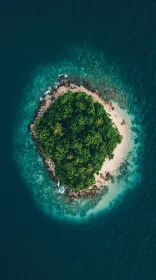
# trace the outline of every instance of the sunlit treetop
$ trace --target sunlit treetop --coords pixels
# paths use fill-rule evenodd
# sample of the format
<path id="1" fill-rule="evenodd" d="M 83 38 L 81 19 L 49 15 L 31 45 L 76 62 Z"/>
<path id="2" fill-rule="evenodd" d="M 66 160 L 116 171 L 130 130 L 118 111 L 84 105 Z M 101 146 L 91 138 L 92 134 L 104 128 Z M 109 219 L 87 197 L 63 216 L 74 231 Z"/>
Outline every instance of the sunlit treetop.
<path id="1" fill-rule="evenodd" d="M 100 103 L 94 102 L 92 97 L 84 92 L 75 92 L 77 93 L 67 92 L 58 98 L 50 107 L 44 115 L 35 122 L 36 136 L 41 151 L 55 163 L 55 173 L 57 178 L 65 185 L 71 188 L 82 189 L 87 188 L 95 183 L 94 174 L 100 170 L 106 157 L 113 158 L 113 152 L 116 146 L 121 142 L 122 138 L 117 129 L 113 127 L 112 122 L 104 108 Z"/>

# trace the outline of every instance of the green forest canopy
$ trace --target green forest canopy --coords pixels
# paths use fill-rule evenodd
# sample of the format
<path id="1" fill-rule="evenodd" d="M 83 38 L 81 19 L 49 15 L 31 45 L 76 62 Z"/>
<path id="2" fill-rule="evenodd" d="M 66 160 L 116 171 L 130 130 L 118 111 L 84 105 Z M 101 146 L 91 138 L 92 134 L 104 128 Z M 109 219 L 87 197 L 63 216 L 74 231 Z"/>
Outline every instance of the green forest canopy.
<path id="1" fill-rule="evenodd" d="M 55 173 L 57 178 L 65 185 L 71 188 L 82 189 L 87 188 L 95 183 L 94 173 L 97 173 L 101 168 L 106 156 L 113 159 L 113 152 L 117 144 L 121 142 L 122 138 L 117 129 L 113 127 L 112 122 L 101 104 L 97 102 L 93 102 L 93 98 L 84 92 L 75 92 L 77 93 L 67 92 L 56 100 L 50 107 L 44 115 L 35 122 L 37 140 L 41 151 L 45 153 L 46 157 L 51 158 L 55 165 Z"/>

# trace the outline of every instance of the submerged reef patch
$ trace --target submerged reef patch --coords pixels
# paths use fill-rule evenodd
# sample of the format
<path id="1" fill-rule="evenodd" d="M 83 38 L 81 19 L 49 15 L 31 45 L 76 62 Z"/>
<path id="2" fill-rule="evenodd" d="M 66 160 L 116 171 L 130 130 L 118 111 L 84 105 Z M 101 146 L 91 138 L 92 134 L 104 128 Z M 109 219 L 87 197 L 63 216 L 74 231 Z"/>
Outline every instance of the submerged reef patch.
<path id="1" fill-rule="evenodd" d="M 141 126 L 140 110 L 134 101 L 134 89 L 127 86 L 123 83 L 116 67 L 109 65 L 104 57 L 102 58 L 100 54 L 91 50 L 79 49 L 75 49 L 72 53 L 68 55 L 62 64 L 42 66 L 35 71 L 27 88 L 25 89 L 21 98 L 21 104 L 17 120 L 15 125 L 14 144 L 14 152 L 15 160 L 25 181 L 32 193 L 38 207 L 44 211 L 51 217 L 64 218 L 76 220 L 82 220 L 110 208 L 126 190 L 135 186 L 140 179 L 140 171 L 142 148 L 142 142 L 138 141 L 142 133 Z M 125 123 L 130 125 L 129 134 L 129 139 L 128 152 L 125 161 L 125 165 L 120 166 L 117 173 L 104 185 L 107 187 L 99 189 L 98 196 L 91 198 L 74 199 L 71 203 L 69 197 L 65 197 L 58 193 L 58 189 L 55 181 L 52 182 L 48 175 L 45 171 L 45 167 L 42 160 L 32 139 L 28 127 L 33 120 L 35 111 L 38 107 L 40 102 L 40 98 L 48 87 L 55 83 L 58 73 L 67 73 L 77 84 L 77 86 L 83 86 L 87 87 L 88 81 L 94 90 L 98 89 L 103 98 L 116 103 L 120 112 L 123 116 Z"/>

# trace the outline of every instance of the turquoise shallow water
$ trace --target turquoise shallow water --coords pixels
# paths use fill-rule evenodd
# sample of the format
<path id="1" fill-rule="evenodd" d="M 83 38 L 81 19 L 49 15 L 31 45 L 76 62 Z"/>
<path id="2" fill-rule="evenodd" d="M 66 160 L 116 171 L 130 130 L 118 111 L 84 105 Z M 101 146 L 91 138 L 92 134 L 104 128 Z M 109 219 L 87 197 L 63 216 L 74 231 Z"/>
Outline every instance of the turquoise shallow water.
<path id="1" fill-rule="evenodd" d="M 139 0 L 127 1 L 129 0 L 69 1 L 64 2 L 54 1 L 12 2 L 7 0 L 2 2 L 0 11 L 1 47 L 0 57 L 1 65 L 1 128 L 0 147 L 1 151 L 0 182 L 0 219 L 1 223 L 0 238 L 0 279 L 7 280 L 55 279 L 60 280 L 72 279 L 77 280 L 95 279 L 100 280 L 156 280 L 155 262 L 156 256 L 156 205 L 155 201 L 156 193 L 156 113 L 156 67 L 156 35 L 155 31 L 156 21 L 156 1 Z M 77 219 L 68 219 L 69 215 L 63 215 L 65 207 L 59 209 L 60 204 L 51 189 L 51 184 L 48 177 L 44 171 L 42 163 L 36 152 L 34 145 L 31 141 L 26 126 L 32 119 L 40 94 L 48 84 L 56 80 L 59 70 L 76 74 L 87 75 L 89 80 L 96 83 L 102 89 L 104 82 L 112 86 L 117 85 L 120 89 L 119 102 L 126 101 L 126 107 L 133 120 L 133 125 L 140 129 L 140 133 L 134 131 L 135 135 L 140 136 L 135 140 L 138 148 L 134 150 L 130 162 L 135 172 L 131 172 L 127 183 L 117 184 L 118 189 L 121 188 L 121 194 L 116 196 L 115 202 L 100 213 L 95 213 L 87 219 L 83 216 Z"/>
<path id="2" fill-rule="evenodd" d="M 138 139 L 143 140 L 143 134 L 141 123 L 141 119 L 135 123 L 140 113 L 140 108 L 137 107 L 137 100 L 134 101 L 135 90 L 129 85 L 125 85 L 121 77 L 119 68 L 115 63 L 109 64 L 103 55 L 89 48 L 75 48 L 66 55 L 64 61 L 60 63 L 52 65 L 43 65 L 34 71 L 29 83 L 24 91 L 14 135 L 15 149 L 15 159 L 26 182 L 32 193 L 37 205 L 51 217 L 72 219 L 74 221 L 83 221 L 93 215 L 101 212 L 111 207 L 129 188 L 133 188 L 139 182 L 141 177 L 140 170 L 140 166 L 141 162 L 138 163 L 139 157 L 141 160 L 141 154 L 143 150 L 143 141 L 137 143 Z M 127 112 L 132 123 L 131 130 L 131 134 L 132 147 L 126 160 L 127 169 L 123 176 L 117 177 L 112 187 L 110 187 L 109 193 L 105 196 L 100 195 L 100 198 L 88 200 L 77 201 L 75 205 L 72 205 L 63 200 L 61 195 L 58 195 L 57 191 L 56 184 L 49 179 L 47 175 L 42 161 L 31 138 L 27 128 L 33 119 L 34 113 L 38 105 L 39 98 L 44 92 L 47 87 L 53 85 L 57 78 L 58 74 L 63 72 L 73 76 L 79 75 L 86 78 L 93 83 L 93 85 L 102 91 L 106 88 L 113 88 L 118 90 L 114 100 L 125 110 L 124 116 Z"/>

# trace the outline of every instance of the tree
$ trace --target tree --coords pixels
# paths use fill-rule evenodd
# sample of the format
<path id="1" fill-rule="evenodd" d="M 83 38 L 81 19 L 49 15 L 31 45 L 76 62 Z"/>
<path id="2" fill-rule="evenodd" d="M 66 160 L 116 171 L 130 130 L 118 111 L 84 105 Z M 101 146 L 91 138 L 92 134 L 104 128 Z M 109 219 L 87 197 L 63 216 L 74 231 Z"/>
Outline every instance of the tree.
<path id="1" fill-rule="evenodd" d="M 54 128 L 54 135 L 58 135 L 62 136 L 63 134 L 62 130 L 63 132 L 63 128 L 61 124 L 60 123 L 56 123 L 56 126 Z"/>
<path id="2" fill-rule="evenodd" d="M 111 120 L 101 104 L 97 102 L 94 102 L 92 97 L 83 92 L 71 93 L 73 92 L 67 92 L 56 100 L 50 107 L 46 113 L 35 122 L 35 126 L 37 141 L 40 150 L 55 163 L 55 173 L 59 180 L 69 187 L 73 188 L 82 189 L 86 188 L 95 183 L 95 179 L 94 174 L 98 172 L 101 168 L 106 156 L 113 158 L 113 152 L 117 144 L 121 142 L 122 138 L 117 129 L 118 128 L 114 128 Z"/>

